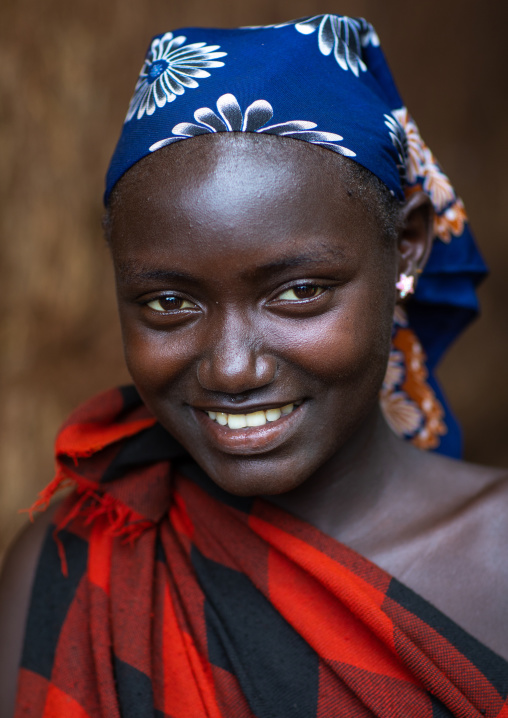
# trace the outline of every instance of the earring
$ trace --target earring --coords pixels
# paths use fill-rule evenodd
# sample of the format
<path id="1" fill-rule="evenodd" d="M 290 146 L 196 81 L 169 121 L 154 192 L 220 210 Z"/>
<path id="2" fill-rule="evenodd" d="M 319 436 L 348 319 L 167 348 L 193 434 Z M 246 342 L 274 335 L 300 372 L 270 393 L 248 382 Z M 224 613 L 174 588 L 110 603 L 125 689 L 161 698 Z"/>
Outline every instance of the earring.
<path id="1" fill-rule="evenodd" d="M 414 287 L 414 276 L 402 273 L 399 278 L 399 280 L 396 284 L 396 289 L 400 290 L 400 297 L 405 298 L 409 294 L 413 294 L 415 290 Z"/>

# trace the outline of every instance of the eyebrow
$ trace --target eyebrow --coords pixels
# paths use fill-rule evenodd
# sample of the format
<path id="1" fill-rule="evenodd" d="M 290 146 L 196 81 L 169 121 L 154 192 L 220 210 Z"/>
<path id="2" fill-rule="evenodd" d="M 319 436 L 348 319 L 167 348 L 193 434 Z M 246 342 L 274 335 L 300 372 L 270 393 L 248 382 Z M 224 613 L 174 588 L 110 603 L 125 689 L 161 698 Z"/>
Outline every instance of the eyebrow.
<path id="1" fill-rule="evenodd" d="M 177 279 L 189 281 L 196 281 L 196 277 L 184 272 L 176 271 L 172 270 L 154 269 L 135 268 L 131 265 L 119 265 L 117 268 L 117 272 L 122 280 L 145 280 L 161 281 L 163 282 Z"/>
<path id="2" fill-rule="evenodd" d="M 295 267 L 320 265 L 345 257 L 341 251 L 327 251 L 321 255 L 300 255 L 292 257 L 285 257 L 248 270 L 242 274 L 242 278 L 248 280 L 263 276 L 272 275 L 278 272 Z M 192 283 L 199 283 L 200 277 L 185 272 L 173 270 L 144 268 L 130 263 L 117 266 L 117 273 L 123 281 L 146 281 L 169 282 L 176 280 L 181 280 Z"/>
<path id="3" fill-rule="evenodd" d="M 344 258 L 344 254 L 339 250 L 335 251 L 327 251 L 321 255 L 317 254 L 311 255 L 300 255 L 293 257 L 285 257 L 257 267 L 253 270 L 249 270 L 242 275 L 247 279 L 254 278 L 260 275 L 267 275 L 274 274 L 281 271 L 295 267 L 313 266 L 322 265 L 331 261 Z"/>

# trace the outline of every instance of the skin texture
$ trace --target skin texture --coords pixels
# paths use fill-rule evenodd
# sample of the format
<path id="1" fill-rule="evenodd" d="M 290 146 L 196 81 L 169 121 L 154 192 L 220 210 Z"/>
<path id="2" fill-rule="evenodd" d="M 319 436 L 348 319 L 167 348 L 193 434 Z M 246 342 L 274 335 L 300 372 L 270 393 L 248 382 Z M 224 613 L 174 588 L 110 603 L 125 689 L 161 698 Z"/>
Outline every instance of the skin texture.
<path id="1" fill-rule="evenodd" d="M 407 257 L 403 258 L 394 243 L 385 242 L 372 215 L 366 215 L 363 203 L 340 182 L 337 157 L 325 150 L 293 141 L 227 135 L 161 151 L 143 161 L 134 177 L 126 177 L 112 215 L 111 246 L 116 270 L 118 297 L 128 367 L 145 401 L 166 428 L 180 440 L 212 478 L 227 491 L 240 495 L 277 494 L 293 489 L 328 462 L 335 462 L 337 452 L 357 430 L 363 432 L 377 412 L 377 398 L 387 363 L 398 273 L 425 256 L 429 208 L 415 197 L 414 222 L 419 222 L 418 240 L 405 240 Z M 283 433 L 272 441 L 241 441 L 227 445 L 203 410 L 244 413 L 283 405 L 301 401 Z M 308 298 L 296 299 L 294 287 L 307 288 Z M 182 308 L 161 311 L 160 300 Z"/>
<path id="2" fill-rule="evenodd" d="M 505 559 L 507 478 L 503 471 L 472 466 L 420 451 L 393 436 L 380 413 L 377 400 L 388 357 L 393 310 L 399 297 L 394 285 L 401 271 L 413 275 L 425 262 L 430 244 L 431 211 L 425 195 L 413 195 L 402 211 L 401 232 L 396 241 L 387 241 L 369 202 L 347 181 L 346 160 L 327 150 L 288 138 L 232 134 L 202 136 L 164 148 L 139 162 L 120 181 L 111 209 L 109 228 L 126 359 L 137 389 L 161 423 L 183 444 L 215 482 L 236 495 L 262 495 L 363 554 L 425 597 L 485 644 L 508 659 L 508 630 L 505 619 L 508 572 Z M 0 642 L 0 664 L 8 667 L 0 681 L 0 693 L 13 703 L 12 667 L 17 660 L 33 567 L 41 542 L 43 518 L 15 545 L 0 590 L 0 613 L 11 622 L 8 641 Z M 242 413 L 296 402 L 302 402 L 292 414 L 264 431 L 229 430 L 209 420 L 206 410 Z M 24 569 L 27 554 L 32 568 Z"/>

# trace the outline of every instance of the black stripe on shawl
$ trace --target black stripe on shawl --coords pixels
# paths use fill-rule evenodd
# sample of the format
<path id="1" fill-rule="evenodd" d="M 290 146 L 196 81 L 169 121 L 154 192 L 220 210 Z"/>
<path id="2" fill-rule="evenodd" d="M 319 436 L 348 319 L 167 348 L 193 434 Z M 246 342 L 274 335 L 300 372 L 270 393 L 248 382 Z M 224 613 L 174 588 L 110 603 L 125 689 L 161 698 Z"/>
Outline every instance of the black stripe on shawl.
<path id="1" fill-rule="evenodd" d="M 124 441 L 119 451 L 102 476 L 101 483 L 108 483 L 122 477 L 131 469 L 140 466 L 168 460 L 176 460 L 187 455 L 185 450 L 159 423 Z"/>
<path id="2" fill-rule="evenodd" d="M 433 628 L 454 646 L 473 664 L 479 669 L 497 690 L 504 700 L 508 695 L 508 673 L 506 669 L 506 661 L 463 629 L 426 600 L 392 577 L 386 596 L 405 608 Z"/>
<path id="3" fill-rule="evenodd" d="M 199 581 L 206 597 L 205 612 L 209 661 L 213 664 L 228 671 L 236 677 L 247 700 L 256 718 L 278 718 L 289 715 L 293 718 L 314 718 L 317 714 L 319 679 L 319 660 L 316 654 L 245 575 L 209 559 L 192 547 L 192 561 Z"/>
<path id="4" fill-rule="evenodd" d="M 21 666 L 50 680 L 57 646 L 61 630 L 79 583 L 86 571 L 88 554 L 88 542 L 65 530 L 60 531 L 58 535 L 60 540 L 64 545 L 69 574 L 67 578 L 62 574 L 61 562 L 53 535 L 54 526 L 50 526 L 43 544 L 33 586 L 30 609 L 28 615 Z"/>
<path id="5" fill-rule="evenodd" d="M 432 709 L 432 718 L 454 718 L 454 716 L 446 706 L 439 700 L 433 695 L 429 694 L 429 697 L 431 701 Z"/>
<path id="6" fill-rule="evenodd" d="M 154 715 L 154 703 L 152 685 L 149 677 L 132 666 L 122 661 L 116 656 L 114 656 L 114 668 L 119 704 L 122 718 L 148 718 Z"/>

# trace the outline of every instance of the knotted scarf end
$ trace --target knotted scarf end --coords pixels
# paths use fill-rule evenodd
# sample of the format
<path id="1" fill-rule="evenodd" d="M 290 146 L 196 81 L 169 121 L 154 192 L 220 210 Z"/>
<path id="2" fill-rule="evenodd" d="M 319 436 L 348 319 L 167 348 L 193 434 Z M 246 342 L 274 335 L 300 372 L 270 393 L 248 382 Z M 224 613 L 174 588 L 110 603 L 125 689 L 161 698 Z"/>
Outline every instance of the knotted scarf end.
<path id="1" fill-rule="evenodd" d="M 30 508 L 22 510 L 30 515 L 30 520 L 34 521 L 34 513 L 46 511 L 53 496 L 60 490 L 74 486 L 74 494 L 68 497 L 74 501 L 68 508 L 66 504 L 57 512 L 56 523 L 53 532 L 53 537 L 57 546 L 63 575 L 68 577 L 68 569 L 64 546 L 59 534 L 80 515 L 84 526 L 88 527 L 99 518 L 103 516 L 105 525 L 104 530 L 112 536 L 121 538 L 126 542 L 133 544 L 144 532 L 155 526 L 154 522 L 145 518 L 110 494 L 98 491 L 96 483 L 85 479 L 67 476 L 64 470 L 60 468 L 53 481 L 41 491 L 38 498 Z"/>

